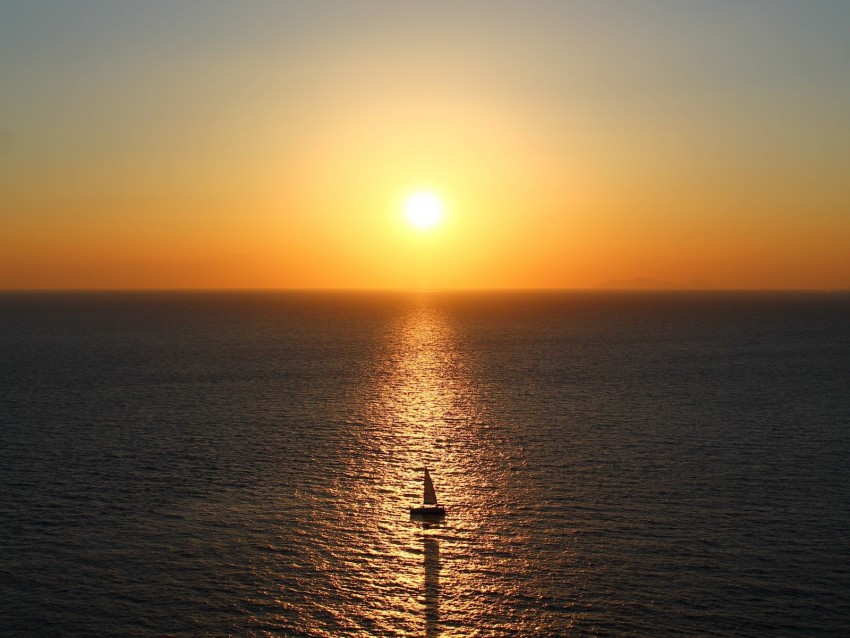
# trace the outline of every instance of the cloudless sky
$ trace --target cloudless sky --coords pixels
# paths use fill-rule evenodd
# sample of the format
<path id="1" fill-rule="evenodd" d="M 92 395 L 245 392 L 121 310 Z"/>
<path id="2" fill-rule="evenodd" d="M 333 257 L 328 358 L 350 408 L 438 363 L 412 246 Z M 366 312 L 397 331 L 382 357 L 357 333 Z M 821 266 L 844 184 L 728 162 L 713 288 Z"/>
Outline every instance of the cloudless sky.
<path id="1" fill-rule="evenodd" d="M 0 0 L 0 288 L 478 288 L 572 288 L 642 276 L 675 282 L 703 279 L 720 288 L 850 288 L 850 3 L 842 0 L 464 2 L 330 1 L 87 1 L 39 2 Z M 416 189 L 430 189 L 446 203 L 444 224 L 426 233 L 405 225 L 401 210 L 405 195 Z"/>

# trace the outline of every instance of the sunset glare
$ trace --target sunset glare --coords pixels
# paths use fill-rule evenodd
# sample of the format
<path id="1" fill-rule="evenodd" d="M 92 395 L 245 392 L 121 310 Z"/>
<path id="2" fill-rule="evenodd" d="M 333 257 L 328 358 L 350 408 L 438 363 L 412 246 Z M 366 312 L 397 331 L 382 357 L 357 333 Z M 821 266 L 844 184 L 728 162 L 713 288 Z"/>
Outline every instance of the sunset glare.
<path id="1" fill-rule="evenodd" d="M 0 543 L 2 547 L 0 637 L 396 637 L 821 638 L 850 634 L 850 0 L 0 0 Z"/>

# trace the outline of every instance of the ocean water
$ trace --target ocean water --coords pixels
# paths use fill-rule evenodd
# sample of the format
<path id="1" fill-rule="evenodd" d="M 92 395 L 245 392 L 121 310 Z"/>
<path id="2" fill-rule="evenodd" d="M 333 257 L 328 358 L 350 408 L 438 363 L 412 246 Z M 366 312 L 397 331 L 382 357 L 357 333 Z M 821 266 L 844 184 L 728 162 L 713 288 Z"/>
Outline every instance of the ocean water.
<path id="1" fill-rule="evenodd" d="M 0 294 L 0 633 L 4 636 L 482 636 L 846 636 L 850 630 L 850 295 L 834 293 L 287 293 L 8 293 Z M 434 525 L 410 520 L 407 507 L 421 499 L 421 467 L 429 467 L 448 516 Z"/>

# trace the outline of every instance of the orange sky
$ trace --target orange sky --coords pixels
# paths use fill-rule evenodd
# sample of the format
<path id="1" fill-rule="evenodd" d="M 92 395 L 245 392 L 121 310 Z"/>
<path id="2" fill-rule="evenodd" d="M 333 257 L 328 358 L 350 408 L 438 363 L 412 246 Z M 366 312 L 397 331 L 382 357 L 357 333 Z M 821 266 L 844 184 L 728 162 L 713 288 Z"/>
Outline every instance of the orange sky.
<path id="1" fill-rule="evenodd" d="M 0 288 L 577 288 L 642 276 L 670 282 L 707 281 L 717 288 L 850 288 L 850 188 L 846 170 L 850 163 L 850 44 L 846 36 L 850 4 L 769 1 L 745 3 L 614 2 L 464 3 L 327 2 L 295 3 L 64 3 L 54 7 L 23 4 L 0 8 L 0 192 Z M 402 220 L 403 197 L 419 187 L 434 190 L 445 203 L 444 223 L 429 232 L 416 231 Z"/>

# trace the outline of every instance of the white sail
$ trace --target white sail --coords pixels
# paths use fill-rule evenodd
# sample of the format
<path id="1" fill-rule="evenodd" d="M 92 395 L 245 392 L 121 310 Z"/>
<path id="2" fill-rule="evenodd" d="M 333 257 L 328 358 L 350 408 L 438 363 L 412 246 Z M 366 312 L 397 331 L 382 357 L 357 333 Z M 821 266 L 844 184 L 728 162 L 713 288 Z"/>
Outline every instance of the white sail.
<path id="1" fill-rule="evenodd" d="M 425 468 L 424 483 L 424 503 L 427 505 L 435 505 L 438 503 L 433 483 L 427 468 Z"/>

